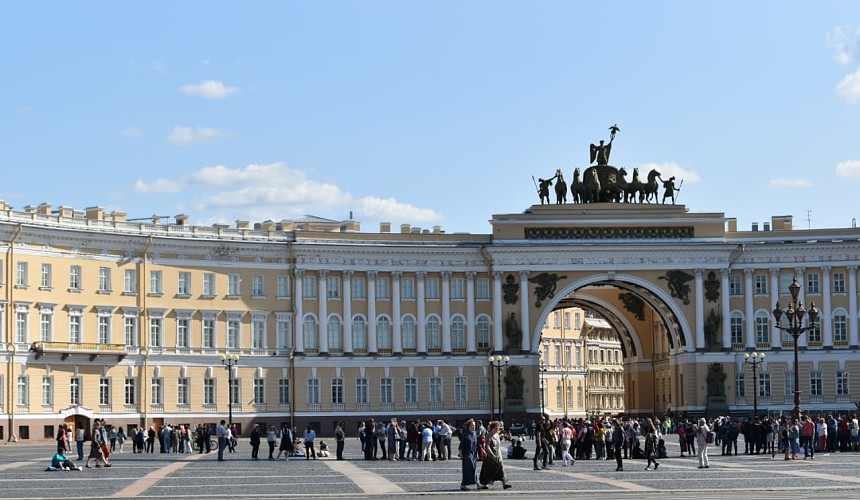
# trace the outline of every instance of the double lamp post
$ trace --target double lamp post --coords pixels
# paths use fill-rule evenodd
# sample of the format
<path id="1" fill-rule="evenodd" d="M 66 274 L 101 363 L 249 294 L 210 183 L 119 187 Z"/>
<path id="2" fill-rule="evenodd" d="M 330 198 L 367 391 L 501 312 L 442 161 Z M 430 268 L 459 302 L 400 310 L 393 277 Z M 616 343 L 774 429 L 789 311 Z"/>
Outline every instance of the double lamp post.
<path id="1" fill-rule="evenodd" d="M 502 369 L 508 366 L 510 359 L 508 356 L 504 356 L 498 355 L 494 356 L 490 355 L 488 359 L 491 368 L 495 368 L 496 372 L 498 396 L 497 402 L 498 408 L 498 420 L 503 420 L 503 408 L 501 396 L 501 373 Z M 495 404 L 491 412 L 492 414 L 491 419 L 495 419 L 496 414 L 495 412 L 496 408 Z"/>
<path id="2" fill-rule="evenodd" d="M 220 354 L 220 360 L 227 370 L 228 374 L 228 426 L 232 426 L 232 415 L 233 393 L 233 367 L 237 365 L 239 361 L 239 354 Z"/>
<path id="3" fill-rule="evenodd" d="M 745 363 L 752 365 L 753 373 L 753 387 L 754 409 L 753 418 L 757 418 L 758 414 L 757 399 L 758 389 L 757 370 L 758 366 L 763 364 L 765 356 L 765 353 L 761 353 L 753 352 L 752 355 L 746 352 L 743 356 Z"/>

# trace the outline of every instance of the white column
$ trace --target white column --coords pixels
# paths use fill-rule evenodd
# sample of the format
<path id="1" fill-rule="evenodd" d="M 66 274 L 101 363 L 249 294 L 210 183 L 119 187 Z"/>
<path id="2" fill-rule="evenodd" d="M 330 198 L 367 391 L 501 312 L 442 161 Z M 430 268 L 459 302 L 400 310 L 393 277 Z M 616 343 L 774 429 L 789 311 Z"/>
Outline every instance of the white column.
<path id="1" fill-rule="evenodd" d="M 426 345 L 426 322 L 425 285 L 426 272 L 420 271 L 416 273 L 417 300 L 416 298 L 417 312 L 416 324 L 417 322 L 416 342 L 417 352 L 426 354 L 427 350 Z"/>
<path id="2" fill-rule="evenodd" d="M 721 317 L 723 318 L 722 325 L 722 348 L 727 351 L 732 349 L 731 338 L 731 320 L 730 297 L 730 286 L 729 281 L 730 269 L 721 269 L 721 287 L 722 291 L 721 296 Z"/>
<path id="3" fill-rule="evenodd" d="M 476 353 L 475 315 L 475 286 L 474 282 L 477 272 L 471 271 L 466 273 L 466 306 L 467 310 L 466 325 L 466 353 Z"/>
<path id="4" fill-rule="evenodd" d="M 803 304 L 806 309 L 810 308 L 810 304 L 806 304 L 805 297 L 805 268 L 796 268 L 795 273 L 798 278 L 799 285 L 802 285 L 799 291 L 798 298 L 798 302 Z M 797 343 L 798 347 L 806 348 L 808 345 L 808 333 L 802 335 L 798 338 Z M 784 304 L 782 306 L 784 307 L 788 304 Z"/>
<path id="5" fill-rule="evenodd" d="M 529 273 L 526 271 L 520 271 L 520 324 L 522 336 L 521 352 L 531 352 L 531 338 L 532 332 L 530 323 L 529 304 L 530 298 L 528 294 L 528 279 Z M 501 308 L 501 291 L 499 295 L 494 297 L 499 303 Z M 501 279 L 499 283 L 501 286 Z"/>
<path id="6" fill-rule="evenodd" d="M 319 295 L 318 299 L 319 305 L 318 311 L 319 315 L 319 329 L 320 333 L 319 340 L 319 353 L 328 353 L 328 329 L 327 296 L 327 283 L 328 271 L 324 270 L 318 271 L 319 291 Z"/>
<path id="7" fill-rule="evenodd" d="M 704 316 L 703 277 L 704 269 L 694 269 L 695 281 L 695 312 L 696 316 L 695 325 L 696 348 L 701 351 L 705 351 L 707 346 L 706 345 L 704 330 Z"/>
<path id="8" fill-rule="evenodd" d="M 753 281 L 754 269 L 744 269 L 745 279 L 745 284 L 744 288 L 745 296 L 745 318 L 746 326 L 745 330 L 746 349 L 755 349 L 755 314 L 753 302 L 754 292 Z"/>
<path id="9" fill-rule="evenodd" d="M 368 330 L 368 353 L 378 354 L 377 339 L 376 297 L 376 289 L 377 271 L 367 271 L 368 291 L 367 304 L 368 316 L 367 320 Z"/>
<path id="10" fill-rule="evenodd" d="M 774 306 L 778 303 L 780 295 L 779 284 L 779 279 L 780 269 L 776 268 L 772 268 L 770 271 L 771 281 L 770 279 L 771 293 L 772 298 L 771 302 Z M 782 332 L 776 326 L 775 321 L 772 321 L 771 334 L 772 339 L 771 346 L 772 348 L 781 349 L 782 344 L 781 341 L 782 340 L 781 336 Z"/>
<path id="11" fill-rule="evenodd" d="M 849 346 L 854 347 L 858 347 L 858 325 L 857 302 L 857 274 L 858 266 L 853 265 L 851 266 L 847 266 L 848 275 L 849 293 Z"/>
<path id="12" fill-rule="evenodd" d="M 343 344 L 345 353 L 353 353 L 352 323 L 352 316 L 351 303 L 352 299 L 351 286 L 351 282 L 353 275 L 353 271 L 344 271 L 343 276 L 343 330 L 344 340 Z"/>
<path id="13" fill-rule="evenodd" d="M 822 278 L 822 296 L 823 302 L 820 317 L 820 322 L 822 330 L 822 343 L 824 349 L 832 349 L 833 345 L 832 319 L 831 302 L 832 289 L 831 280 L 831 274 L 832 268 L 829 266 L 821 266 Z M 808 311 L 811 306 L 807 305 L 806 308 Z"/>
<path id="14" fill-rule="evenodd" d="M 294 344 L 296 353 L 304 353 L 303 336 L 303 278 L 304 270 L 295 269 L 294 272 L 294 283 L 295 291 L 293 300 L 295 313 L 294 318 L 295 325 L 294 332 L 295 341 Z"/>
<path id="15" fill-rule="evenodd" d="M 393 337 L 392 342 L 393 353 L 402 353 L 401 320 L 401 293 L 400 289 L 402 272 L 391 272 L 392 282 L 392 333 Z"/>
<path id="16" fill-rule="evenodd" d="M 502 272 L 498 271 L 493 271 L 492 275 L 493 279 L 493 340 L 492 347 L 493 351 L 499 353 L 504 352 L 503 334 L 502 330 L 504 321 L 502 317 Z"/>
<path id="17" fill-rule="evenodd" d="M 451 345 L 450 318 L 450 280 L 452 273 L 449 271 L 444 271 L 441 273 L 442 279 L 442 315 L 440 327 L 442 328 L 442 350 L 443 354 L 450 354 L 452 350 Z"/>

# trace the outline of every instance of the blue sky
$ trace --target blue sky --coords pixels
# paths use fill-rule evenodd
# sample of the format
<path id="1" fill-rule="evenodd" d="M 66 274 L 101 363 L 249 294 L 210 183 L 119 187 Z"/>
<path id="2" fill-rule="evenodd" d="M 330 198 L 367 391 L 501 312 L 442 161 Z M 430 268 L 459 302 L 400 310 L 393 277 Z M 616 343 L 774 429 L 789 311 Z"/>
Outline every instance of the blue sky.
<path id="1" fill-rule="evenodd" d="M 612 165 L 657 170 L 684 180 L 678 200 L 694 212 L 723 212 L 745 228 L 776 215 L 794 215 L 797 228 L 848 227 L 860 214 L 860 140 L 860 1 L 642 2 L 369 1 L 315 2 L 16 2 L 5 5 L 0 20 L 0 54 L 4 76 L 0 102 L 0 160 L 4 166 L 0 197 L 17 209 L 45 202 L 82 209 L 91 206 L 127 212 L 129 217 L 188 213 L 193 224 L 290 219 L 309 214 L 343 220 L 352 212 L 365 231 L 377 231 L 379 221 L 489 234 L 492 213 L 518 213 L 539 201 L 530 177 L 549 177 L 560 167 L 569 181 L 574 168 L 588 166 L 588 144 L 607 138 L 610 124 L 621 127 L 612 150 Z"/>

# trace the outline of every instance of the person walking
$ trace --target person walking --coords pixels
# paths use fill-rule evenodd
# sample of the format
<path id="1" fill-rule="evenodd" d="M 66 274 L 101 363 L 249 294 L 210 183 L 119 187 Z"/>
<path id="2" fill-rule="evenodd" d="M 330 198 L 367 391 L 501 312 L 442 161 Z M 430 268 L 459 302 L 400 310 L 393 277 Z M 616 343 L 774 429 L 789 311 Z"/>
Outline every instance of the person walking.
<path id="1" fill-rule="evenodd" d="M 304 437 L 304 443 L 306 458 L 306 460 L 310 460 L 311 458 L 316 459 L 316 453 L 314 447 L 314 443 L 316 436 L 315 432 L 310 425 L 308 425 L 305 432 Z"/>
<path id="2" fill-rule="evenodd" d="M 85 432 L 83 427 L 78 427 L 75 431 L 75 437 L 78 456 L 78 461 L 84 460 L 84 450 Z"/>
<path id="3" fill-rule="evenodd" d="M 269 447 L 269 451 L 268 460 L 275 460 L 273 455 L 277 440 L 277 433 L 276 429 L 273 425 L 269 425 L 267 432 L 267 443 Z"/>
<path id="4" fill-rule="evenodd" d="M 697 454 L 699 462 L 698 469 L 709 468 L 708 447 L 709 446 L 708 439 L 708 434 L 711 430 L 704 418 L 698 420 L 698 425 L 695 431 L 696 440 L 696 444 L 698 447 L 698 452 Z"/>
<path id="5" fill-rule="evenodd" d="M 462 478 L 460 487 L 461 491 L 470 491 L 469 486 L 478 484 L 477 477 L 477 443 L 476 424 L 474 419 L 469 419 L 465 425 L 463 434 L 460 439 L 459 452 L 461 463 Z"/>
<path id="6" fill-rule="evenodd" d="M 564 421 L 562 426 L 560 443 L 561 443 L 563 466 L 573 465 L 576 461 L 569 451 L 571 446 L 573 434 L 573 430 L 571 427 L 569 422 Z"/>
<path id="7" fill-rule="evenodd" d="M 118 453 L 123 453 L 124 444 L 126 440 L 126 437 L 124 431 L 122 427 L 119 427 L 118 431 L 117 432 L 117 439 L 119 444 L 119 448 Z"/>
<path id="8" fill-rule="evenodd" d="M 654 470 L 657 470 L 660 464 L 656 459 L 657 455 L 656 451 L 657 447 L 658 435 L 656 427 L 651 419 L 649 418 L 646 423 L 645 428 L 646 435 L 645 436 L 645 447 L 644 451 L 647 461 L 646 470 L 651 470 L 651 464 L 654 463 Z"/>
<path id="9" fill-rule="evenodd" d="M 216 429 L 216 435 L 218 442 L 218 461 L 224 461 L 224 452 L 228 445 L 229 430 L 226 426 L 226 421 L 222 419 Z"/>
<path id="10" fill-rule="evenodd" d="M 613 445 L 613 453 L 615 457 L 617 466 L 616 471 L 623 471 L 622 448 L 624 444 L 625 438 L 624 430 L 619 419 L 613 419 L 612 437 L 611 441 Z"/>
<path id="11" fill-rule="evenodd" d="M 488 484 L 492 484 L 496 481 L 501 481 L 504 489 L 510 489 L 511 486 L 507 479 L 504 467 L 499 433 L 501 428 L 501 422 L 497 421 L 490 421 L 489 426 L 485 449 L 486 452 L 483 460 L 479 478 L 479 489 L 488 489 Z"/>
<path id="12" fill-rule="evenodd" d="M 280 441 L 279 452 L 276 459 L 280 459 L 282 453 L 287 461 L 291 455 L 293 451 L 293 434 L 289 427 L 282 425 L 280 433 Z"/>
<path id="13" fill-rule="evenodd" d="M 258 460 L 259 449 L 261 442 L 261 433 L 260 429 L 259 424 L 255 424 L 250 435 L 249 443 L 251 447 L 251 460 Z"/>
<path id="14" fill-rule="evenodd" d="M 544 417 L 542 414 L 539 418 L 535 428 L 535 440 L 536 446 L 535 451 L 535 455 L 533 459 L 534 470 L 546 470 L 548 457 L 547 429 L 545 423 Z M 538 461 L 542 461 L 542 466 L 538 466 Z"/>

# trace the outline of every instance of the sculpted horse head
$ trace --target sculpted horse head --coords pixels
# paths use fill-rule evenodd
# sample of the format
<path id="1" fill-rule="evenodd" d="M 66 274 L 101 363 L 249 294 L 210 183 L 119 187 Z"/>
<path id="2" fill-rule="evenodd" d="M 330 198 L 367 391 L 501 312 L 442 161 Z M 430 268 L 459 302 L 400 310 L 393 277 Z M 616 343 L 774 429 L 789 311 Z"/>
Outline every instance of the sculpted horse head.
<path id="1" fill-rule="evenodd" d="M 557 169 L 556 174 L 556 182 L 555 189 L 557 200 L 557 204 L 566 203 L 567 199 L 567 185 L 563 178 L 563 174 L 561 169 Z"/>

